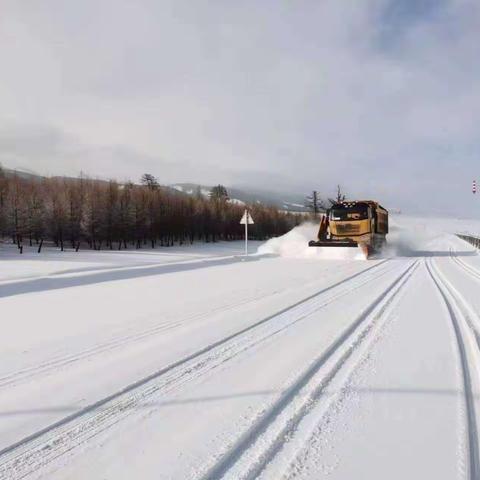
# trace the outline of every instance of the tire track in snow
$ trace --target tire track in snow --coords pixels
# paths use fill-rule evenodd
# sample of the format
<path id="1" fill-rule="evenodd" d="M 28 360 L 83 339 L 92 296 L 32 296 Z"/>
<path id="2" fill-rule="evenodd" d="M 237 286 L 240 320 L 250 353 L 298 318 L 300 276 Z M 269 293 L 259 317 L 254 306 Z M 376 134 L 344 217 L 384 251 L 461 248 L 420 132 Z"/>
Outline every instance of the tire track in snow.
<path id="1" fill-rule="evenodd" d="M 452 297 L 454 298 L 458 308 L 462 311 L 463 316 L 471 332 L 475 339 L 479 351 L 480 353 L 480 318 L 473 308 L 460 292 L 459 292 L 439 269 L 437 265 L 436 270 L 441 277 Z M 471 268 L 476 272 L 477 269 Z M 479 280 L 480 278 L 480 271 L 479 273 Z"/>
<path id="2" fill-rule="evenodd" d="M 151 327 L 137 332 L 122 336 L 117 337 L 74 354 L 67 355 L 52 359 L 34 366 L 21 369 L 7 374 L 0 378 L 0 389 L 9 386 L 15 385 L 23 381 L 54 371 L 82 360 L 90 358 L 100 354 L 110 352 L 124 346 L 129 346 L 145 339 L 149 339 L 154 336 L 179 327 L 189 322 L 205 318 L 211 315 L 216 315 L 268 297 L 268 295 L 262 295 L 260 296 L 251 298 L 213 309 L 202 313 L 189 316 L 180 320 L 163 322 Z M 275 295 L 275 292 L 270 295 Z"/>
<path id="3" fill-rule="evenodd" d="M 383 268 L 378 272 L 379 267 L 386 264 L 388 259 L 352 275 L 284 309 L 214 343 L 174 363 L 169 365 L 113 394 L 98 401 L 32 434 L 0 451 L 0 478 L 16 479 L 23 478 L 85 442 L 118 422 L 140 405 L 197 378 L 243 352 L 291 327 L 316 311 L 399 267 Z M 361 281 L 349 286 L 356 279 Z M 366 273 L 374 273 L 364 278 Z M 325 298 L 326 293 L 332 294 Z"/>
<path id="4" fill-rule="evenodd" d="M 264 469 L 278 454 L 287 440 L 294 435 L 300 423 L 316 406 L 329 384 L 371 332 L 375 324 L 380 321 L 387 309 L 408 281 L 418 265 L 418 260 L 411 263 L 340 335 L 294 382 L 281 396 L 233 445 L 201 478 L 205 480 L 214 480 L 224 478 L 251 480 L 258 478 Z M 316 378 L 335 355 L 339 355 L 322 375 L 320 379 Z"/>
<path id="5" fill-rule="evenodd" d="M 456 255 L 454 251 L 450 250 L 450 258 L 465 271 L 478 280 L 480 280 L 480 273 L 479 271 L 462 260 Z"/>
<path id="6" fill-rule="evenodd" d="M 101 354 L 108 353 L 123 347 L 132 345 L 154 336 L 180 327 L 191 321 L 206 318 L 211 315 L 216 315 L 242 306 L 247 305 L 277 294 L 277 291 L 267 295 L 263 294 L 256 297 L 241 300 L 232 304 L 212 309 L 206 312 L 189 316 L 183 319 L 166 322 L 162 322 L 151 327 L 129 334 L 116 337 L 73 354 L 63 355 L 29 367 L 22 368 L 16 371 L 10 372 L 0 377 L 0 389 L 7 387 L 11 387 L 23 382 L 51 372 L 56 372 L 61 368 L 73 365 L 79 361 L 91 358 Z M 359 273 L 366 272 L 369 268 L 368 268 Z"/>
<path id="7" fill-rule="evenodd" d="M 478 330 L 474 326 L 470 317 L 471 309 L 465 300 L 451 285 L 435 266 L 427 260 L 426 264 L 428 272 L 440 295 L 447 309 L 455 334 L 460 360 L 465 399 L 466 418 L 468 469 L 468 479 L 473 480 L 478 480 L 480 476 L 480 464 L 477 414 L 475 403 L 475 390 L 478 390 L 478 380 L 472 374 L 470 364 L 472 355 L 477 356 L 474 360 L 478 361 L 480 357 Z M 476 347 L 476 352 L 472 352 L 471 344 L 472 336 Z"/>

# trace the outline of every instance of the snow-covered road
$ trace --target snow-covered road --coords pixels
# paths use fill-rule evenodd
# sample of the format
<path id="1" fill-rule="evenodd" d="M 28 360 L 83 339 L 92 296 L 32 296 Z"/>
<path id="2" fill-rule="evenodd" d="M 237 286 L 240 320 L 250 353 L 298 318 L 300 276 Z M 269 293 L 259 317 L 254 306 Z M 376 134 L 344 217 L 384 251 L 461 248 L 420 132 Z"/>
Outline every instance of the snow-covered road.
<path id="1" fill-rule="evenodd" d="M 0 254 L 0 306 L 2 329 L 0 344 L 0 478 L 93 479 L 281 479 L 403 479 L 408 478 L 479 479 L 480 374 L 480 257 L 471 246 L 451 234 L 451 223 L 398 218 L 385 257 L 364 261 L 343 252 L 322 252 L 304 247 L 312 228 L 307 226 L 260 247 L 259 254 L 242 259 L 240 243 L 150 252 L 28 253 L 22 258 L 7 249 Z"/>

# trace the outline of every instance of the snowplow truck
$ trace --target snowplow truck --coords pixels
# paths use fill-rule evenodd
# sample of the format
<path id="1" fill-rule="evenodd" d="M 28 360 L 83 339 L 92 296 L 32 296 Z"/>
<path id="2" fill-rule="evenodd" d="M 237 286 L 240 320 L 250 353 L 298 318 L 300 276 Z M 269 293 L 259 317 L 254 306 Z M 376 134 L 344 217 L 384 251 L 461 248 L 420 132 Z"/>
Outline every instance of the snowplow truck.
<path id="1" fill-rule="evenodd" d="M 318 239 L 309 242 L 309 246 L 314 247 L 359 247 L 366 258 L 382 249 L 386 242 L 386 236 L 388 232 L 388 211 L 376 202 L 367 200 L 368 201 L 344 201 L 332 205 L 321 218 Z"/>

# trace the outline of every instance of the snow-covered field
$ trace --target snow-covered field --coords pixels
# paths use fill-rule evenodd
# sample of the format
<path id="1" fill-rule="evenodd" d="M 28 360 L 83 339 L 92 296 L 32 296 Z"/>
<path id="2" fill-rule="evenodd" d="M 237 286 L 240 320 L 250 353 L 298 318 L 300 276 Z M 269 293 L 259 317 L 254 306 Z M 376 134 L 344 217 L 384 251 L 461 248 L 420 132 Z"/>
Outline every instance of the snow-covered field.
<path id="1" fill-rule="evenodd" d="M 20 256 L 12 246 L 0 246 L 0 479 L 282 479 L 480 479 L 480 255 L 453 232 L 480 232 L 480 223 L 460 220 L 413 218 L 400 215 L 393 217 L 388 249 L 380 256 L 365 262 L 354 250 L 310 249 L 305 243 L 316 235 L 316 225 L 303 225 L 279 239 L 250 246 L 256 254 L 244 258 L 242 242 L 165 249 L 118 252 L 60 252 L 47 249 L 39 255 L 33 249 Z"/>

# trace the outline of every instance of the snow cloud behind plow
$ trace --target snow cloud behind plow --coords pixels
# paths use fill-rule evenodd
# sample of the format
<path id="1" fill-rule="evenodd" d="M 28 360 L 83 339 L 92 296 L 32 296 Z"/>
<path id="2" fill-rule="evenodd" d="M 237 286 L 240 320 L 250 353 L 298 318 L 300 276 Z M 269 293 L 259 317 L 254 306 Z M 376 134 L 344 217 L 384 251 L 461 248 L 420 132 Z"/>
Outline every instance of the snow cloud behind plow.
<path id="1" fill-rule="evenodd" d="M 390 215 L 390 231 L 387 237 L 387 245 L 382 252 L 372 256 L 376 258 L 413 257 L 423 255 L 429 252 L 433 253 L 443 248 L 438 244 L 446 233 L 454 233 L 466 229 L 465 225 L 470 226 L 470 222 L 450 219 L 426 218 L 420 218 L 403 215 Z M 364 256 L 359 249 L 335 247 L 309 247 L 308 242 L 317 237 L 318 229 L 318 223 L 305 222 L 281 237 L 274 238 L 261 245 L 258 250 L 258 254 L 271 254 L 289 258 L 296 258 L 346 260 L 363 260 Z"/>
<path id="2" fill-rule="evenodd" d="M 448 219 L 443 222 L 439 222 L 436 218 L 420 218 L 405 216 L 390 216 L 390 232 L 387 236 L 387 246 L 381 254 L 383 258 L 400 257 L 412 257 L 421 256 L 429 252 L 434 252 L 442 249 L 441 244 L 450 222 Z"/>

